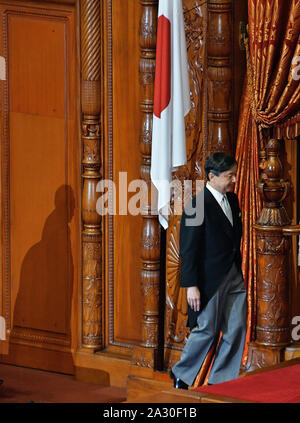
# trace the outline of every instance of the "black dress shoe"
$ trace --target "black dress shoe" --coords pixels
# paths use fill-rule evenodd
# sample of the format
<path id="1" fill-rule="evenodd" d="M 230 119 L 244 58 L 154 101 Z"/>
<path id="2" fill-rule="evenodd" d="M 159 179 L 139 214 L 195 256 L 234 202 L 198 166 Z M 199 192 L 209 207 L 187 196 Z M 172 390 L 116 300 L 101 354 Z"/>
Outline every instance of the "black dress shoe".
<path id="1" fill-rule="evenodd" d="M 4 381 L 2 380 L 0 380 L 0 385 L 3 384 Z"/>
<path id="2" fill-rule="evenodd" d="M 170 372 L 170 376 L 173 380 L 173 384 L 174 388 L 179 389 L 183 389 L 187 390 L 189 385 L 188 385 L 179 378 L 177 378 L 171 370 Z"/>

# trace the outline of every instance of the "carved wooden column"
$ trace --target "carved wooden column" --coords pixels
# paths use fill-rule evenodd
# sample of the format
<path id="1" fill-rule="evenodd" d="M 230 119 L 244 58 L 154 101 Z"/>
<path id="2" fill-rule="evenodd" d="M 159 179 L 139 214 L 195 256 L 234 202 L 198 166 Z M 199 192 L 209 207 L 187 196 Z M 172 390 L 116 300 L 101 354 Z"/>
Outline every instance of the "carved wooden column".
<path id="1" fill-rule="evenodd" d="M 101 0 L 81 0 L 81 72 L 82 120 L 81 124 L 83 153 L 82 158 L 83 175 L 82 208 L 83 231 L 82 236 L 82 256 L 83 264 L 82 287 L 82 347 L 96 349 L 102 348 L 102 290 L 101 257 L 102 253 L 101 244 L 101 217 L 96 211 L 96 204 L 98 196 L 96 189 L 97 184 L 101 178 L 100 169 L 101 165 L 100 152 L 100 140 L 101 72 Z"/>
<path id="2" fill-rule="evenodd" d="M 288 258 L 290 247 L 290 239 L 284 236 L 285 225 L 289 224 L 290 220 L 282 203 L 287 193 L 288 183 L 281 179 L 282 166 L 279 157 L 279 142 L 272 138 L 267 144 L 267 159 L 264 170 L 265 177 L 258 186 L 260 194 L 264 202 L 264 206 L 260 218 L 255 226 L 257 241 L 256 245 L 257 261 L 257 310 L 256 337 L 255 342 L 249 343 L 248 360 L 245 370 L 250 371 L 259 368 L 276 364 L 283 359 L 283 350 L 290 342 L 289 299 L 288 264 Z"/>
<path id="3" fill-rule="evenodd" d="M 206 157 L 216 151 L 221 151 L 233 154 L 232 138 L 232 49 L 232 12 L 232 0 L 208 0 L 208 28 L 207 51 L 208 99 L 208 135 Z"/>
<path id="4" fill-rule="evenodd" d="M 142 8 L 139 31 L 140 49 L 140 79 L 141 93 L 140 108 L 142 115 L 140 138 L 141 164 L 141 178 L 146 181 L 148 188 L 149 196 L 146 209 L 143 212 L 143 219 L 141 241 L 141 285 L 144 301 L 142 320 L 142 340 L 141 347 L 134 348 L 132 360 L 132 364 L 142 367 L 150 368 L 154 369 L 158 342 L 159 293 L 160 273 L 160 227 L 157 216 L 151 215 L 151 200 L 150 195 L 151 181 L 150 176 L 153 109 L 156 43 L 157 17 L 157 10 L 158 0 L 140 0 L 140 4 Z"/>

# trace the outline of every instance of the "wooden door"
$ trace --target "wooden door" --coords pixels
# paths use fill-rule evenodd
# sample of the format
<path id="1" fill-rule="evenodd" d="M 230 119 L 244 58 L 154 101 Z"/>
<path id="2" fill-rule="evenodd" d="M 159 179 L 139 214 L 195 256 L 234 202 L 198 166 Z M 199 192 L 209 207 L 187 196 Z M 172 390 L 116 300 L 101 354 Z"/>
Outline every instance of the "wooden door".
<path id="1" fill-rule="evenodd" d="M 77 118 L 78 114 L 78 87 L 76 69 L 75 7 L 71 5 L 61 5 L 52 3 L 0 1 L 1 28 L 0 35 L 0 52 L 6 63 L 6 80 L 1 81 L 1 189 L 2 276 L 0 284 L 2 296 L 1 313 L 6 319 L 8 341 L 6 354 L 1 356 L 2 361 L 19 365 L 69 373 L 73 372 L 72 350 L 76 341 L 76 327 L 77 291 L 80 250 L 80 222 L 79 218 L 80 178 L 79 135 Z"/>
<path id="2" fill-rule="evenodd" d="M 132 0 L 113 0 L 104 2 L 104 9 L 112 24 L 106 56 L 107 70 L 106 77 L 108 82 L 105 88 L 108 104 L 106 117 L 107 121 L 104 146 L 104 154 L 106 158 L 105 177 L 114 181 L 118 193 L 116 207 L 118 214 L 105 218 L 105 230 L 107 250 L 106 275 L 106 308 L 107 312 L 106 327 L 106 348 L 113 351 L 121 349 L 125 352 L 128 347 L 130 349 L 141 341 L 141 330 L 142 298 L 140 286 L 140 271 L 139 248 L 141 232 L 141 217 L 129 215 L 126 211 L 119 213 L 119 198 L 128 195 L 128 202 L 133 194 L 126 194 L 128 186 L 120 186 L 122 172 L 127 172 L 127 182 L 140 178 L 140 170 L 141 162 L 138 138 L 140 121 L 139 106 L 139 56 L 138 29 L 140 13 L 140 7 L 139 2 Z"/>

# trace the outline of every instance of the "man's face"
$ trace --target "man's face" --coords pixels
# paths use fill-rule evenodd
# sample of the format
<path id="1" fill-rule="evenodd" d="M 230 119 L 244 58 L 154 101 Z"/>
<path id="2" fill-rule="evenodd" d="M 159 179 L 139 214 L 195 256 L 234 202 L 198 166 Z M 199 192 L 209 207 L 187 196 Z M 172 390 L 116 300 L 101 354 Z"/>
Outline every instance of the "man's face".
<path id="1" fill-rule="evenodd" d="M 236 180 L 237 169 L 237 165 L 235 164 L 232 168 L 228 170 L 223 172 L 218 176 L 217 176 L 210 172 L 209 175 L 210 183 L 212 187 L 216 189 L 223 194 L 227 192 L 233 192 Z"/>

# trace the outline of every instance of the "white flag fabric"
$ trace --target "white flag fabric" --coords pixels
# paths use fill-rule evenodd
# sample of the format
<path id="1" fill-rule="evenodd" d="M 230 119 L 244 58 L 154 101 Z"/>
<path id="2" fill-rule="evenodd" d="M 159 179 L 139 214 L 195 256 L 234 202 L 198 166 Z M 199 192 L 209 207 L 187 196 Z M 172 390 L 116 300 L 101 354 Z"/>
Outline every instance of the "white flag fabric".
<path id="1" fill-rule="evenodd" d="M 187 53 L 182 5 L 182 0 L 159 0 L 157 36 L 154 100 L 153 126 L 152 133 L 151 170 L 151 179 L 158 192 L 158 202 L 157 207 L 159 215 L 159 221 L 166 230 L 168 226 L 170 191 L 169 184 L 172 180 L 172 172 L 178 167 L 186 164 L 187 160 L 186 156 L 185 117 L 190 110 L 190 97 Z"/>

